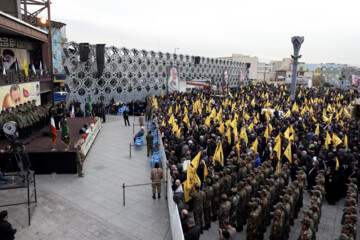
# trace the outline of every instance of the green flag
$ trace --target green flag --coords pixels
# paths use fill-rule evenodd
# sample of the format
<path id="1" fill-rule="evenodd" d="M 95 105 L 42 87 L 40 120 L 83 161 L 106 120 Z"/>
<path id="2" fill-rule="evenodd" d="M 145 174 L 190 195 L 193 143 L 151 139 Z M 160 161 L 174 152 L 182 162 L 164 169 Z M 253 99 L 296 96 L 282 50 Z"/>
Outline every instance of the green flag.
<path id="1" fill-rule="evenodd" d="M 89 109 L 90 115 L 92 112 L 92 104 L 90 94 L 89 96 Z"/>
<path id="2" fill-rule="evenodd" d="M 61 123 L 61 130 L 62 128 L 61 136 L 61 140 L 68 148 L 71 142 L 71 140 L 69 134 L 69 128 L 67 118 L 65 117 L 63 121 Z"/>

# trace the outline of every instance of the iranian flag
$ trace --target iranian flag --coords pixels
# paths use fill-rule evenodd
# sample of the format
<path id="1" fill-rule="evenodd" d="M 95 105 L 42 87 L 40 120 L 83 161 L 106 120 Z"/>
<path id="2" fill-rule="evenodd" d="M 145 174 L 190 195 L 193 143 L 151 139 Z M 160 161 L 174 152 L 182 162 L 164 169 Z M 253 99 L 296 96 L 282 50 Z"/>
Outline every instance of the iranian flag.
<path id="1" fill-rule="evenodd" d="M 39 67 L 41 77 L 43 75 L 42 62 L 40 60 L 40 66 Z"/>
<path id="2" fill-rule="evenodd" d="M 61 123 L 61 128 L 62 132 L 61 133 L 61 140 L 67 147 L 68 149 L 71 142 L 69 134 L 69 130 L 68 121 L 66 117 L 64 117 L 63 121 Z"/>
<path id="3" fill-rule="evenodd" d="M 55 117 L 51 116 L 50 125 L 50 131 L 49 136 L 54 145 L 55 145 L 55 142 L 57 138 L 57 134 L 56 129 L 54 118 Z"/>
<path id="4" fill-rule="evenodd" d="M 74 118 L 75 116 L 74 105 L 72 105 L 72 109 L 70 115 L 70 117 Z"/>

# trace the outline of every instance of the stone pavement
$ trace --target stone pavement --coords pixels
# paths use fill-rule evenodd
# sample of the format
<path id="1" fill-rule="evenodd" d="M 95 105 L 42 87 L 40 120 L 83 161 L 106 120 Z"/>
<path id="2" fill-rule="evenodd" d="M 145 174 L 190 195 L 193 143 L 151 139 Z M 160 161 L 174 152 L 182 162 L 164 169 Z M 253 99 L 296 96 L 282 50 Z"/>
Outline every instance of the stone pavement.
<path id="1" fill-rule="evenodd" d="M 31 226 L 27 226 L 27 214 L 25 205 L 5 208 L 9 211 L 9 220 L 18 231 L 15 239 L 49 239 L 53 240 L 76 239 L 171 239 L 168 210 L 164 192 L 161 199 L 152 200 L 151 185 L 126 188 L 126 206 L 123 205 L 122 185 L 124 181 L 126 185 L 150 183 L 150 160 L 146 156 L 146 147 L 135 151 L 132 146 L 132 158 L 129 157 L 129 144 L 133 136 L 133 127 L 125 127 L 122 116 L 107 116 L 107 122 L 104 124 L 84 163 L 84 178 L 79 178 L 75 175 L 66 174 L 58 175 L 37 175 L 38 204 L 33 213 Z M 1 191 L 0 200 L 2 204 L 9 197 L 25 200 L 19 192 L 13 190 L 8 192 Z M 130 123 L 133 124 L 134 118 L 130 116 Z M 138 123 L 136 118 L 134 123 Z M 138 124 L 135 129 L 139 128 Z"/>

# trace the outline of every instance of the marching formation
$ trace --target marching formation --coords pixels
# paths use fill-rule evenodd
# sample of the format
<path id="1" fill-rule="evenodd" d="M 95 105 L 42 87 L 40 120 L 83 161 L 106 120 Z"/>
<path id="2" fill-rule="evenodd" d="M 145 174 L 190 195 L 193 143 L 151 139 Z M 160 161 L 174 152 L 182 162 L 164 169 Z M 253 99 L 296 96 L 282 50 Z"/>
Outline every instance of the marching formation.
<path id="1" fill-rule="evenodd" d="M 195 223 L 202 231 L 211 228 L 211 221 L 219 220 L 220 234 L 227 229 L 228 222 L 239 232 L 245 229 L 247 239 L 263 239 L 267 226 L 271 226 L 270 239 L 288 239 L 291 227 L 303 205 L 303 195 L 306 190 L 311 194 L 311 203 L 302 220 L 302 230 L 298 239 L 315 239 L 321 216 L 321 203 L 326 199 L 330 204 L 334 204 L 348 193 L 346 184 L 352 183 L 352 187 L 360 185 L 360 142 L 359 123 L 352 115 L 352 107 L 359 96 L 359 92 L 317 88 L 297 88 L 297 97 L 294 102 L 290 102 L 290 90 L 285 85 L 271 86 L 264 84 L 253 84 L 231 92 L 195 91 L 188 93 L 175 93 L 152 98 L 153 111 L 160 128 L 171 174 L 174 184 L 173 189 L 178 189 L 181 181 L 183 191 L 175 191 L 178 206 L 186 202 L 194 214 Z M 347 218 L 352 223 L 357 220 L 352 216 Z M 350 231 L 352 235 L 348 239 L 355 236 L 356 229 Z M 356 206 L 358 189 L 351 192 L 356 196 Z M 187 229 L 183 228 L 185 236 Z"/>

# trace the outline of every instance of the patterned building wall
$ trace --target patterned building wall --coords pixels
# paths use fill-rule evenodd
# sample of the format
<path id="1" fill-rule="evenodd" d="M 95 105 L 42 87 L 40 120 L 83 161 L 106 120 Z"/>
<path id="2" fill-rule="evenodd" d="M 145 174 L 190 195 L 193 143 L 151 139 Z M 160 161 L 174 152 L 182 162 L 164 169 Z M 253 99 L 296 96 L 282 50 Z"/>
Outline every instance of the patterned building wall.
<path id="1" fill-rule="evenodd" d="M 165 94 L 167 75 L 167 67 L 172 66 L 178 66 L 180 79 L 213 79 L 216 85 L 221 86 L 223 70 L 228 69 L 230 74 L 229 79 L 229 87 L 239 87 L 239 82 L 240 74 L 245 73 L 245 80 L 247 80 L 246 64 L 238 61 L 201 57 L 200 63 L 195 65 L 195 56 L 133 49 L 121 48 L 110 46 L 105 48 L 105 67 L 103 73 L 100 78 L 96 77 L 97 73 L 96 56 L 96 45 L 90 45 L 90 52 L 88 62 L 81 62 L 80 59 L 78 43 L 70 42 L 65 45 L 64 50 L 66 56 L 65 67 L 69 74 L 66 79 L 66 84 L 69 84 L 70 92 L 67 97 L 67 101 L 80 100 L 83 105 L 88 101 L 89 94 L 93 102 L 102 101 L 107 104 L 113 97 L 116 102 L 128 102 L 132 100 L 143 99 L 150 94 L 161 94 L 163 89 Z"/>

